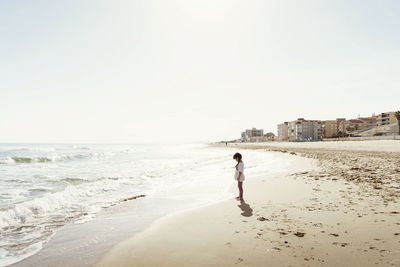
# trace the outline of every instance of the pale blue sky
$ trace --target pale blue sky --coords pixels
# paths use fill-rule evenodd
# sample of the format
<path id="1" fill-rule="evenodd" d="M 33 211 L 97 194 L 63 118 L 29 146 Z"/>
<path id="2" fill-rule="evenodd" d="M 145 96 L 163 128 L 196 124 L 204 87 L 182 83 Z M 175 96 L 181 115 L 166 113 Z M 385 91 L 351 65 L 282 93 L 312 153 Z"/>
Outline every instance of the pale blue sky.
<path id="1" fill-rule="evenodd" d="M 400 1 L 327 1 L 323 0 L 307 1 L 252 1 L 220 0 L 192 1 L 188 0 L 102 1 L 1 1 L 0 9 L 0 142 L 124 142 L 207 141 L 238 138 L 242 129 L 256 126 L 276 133 L 276 124 L 301 117 L 319 119 L 349 118 L 400 109 Z"/>

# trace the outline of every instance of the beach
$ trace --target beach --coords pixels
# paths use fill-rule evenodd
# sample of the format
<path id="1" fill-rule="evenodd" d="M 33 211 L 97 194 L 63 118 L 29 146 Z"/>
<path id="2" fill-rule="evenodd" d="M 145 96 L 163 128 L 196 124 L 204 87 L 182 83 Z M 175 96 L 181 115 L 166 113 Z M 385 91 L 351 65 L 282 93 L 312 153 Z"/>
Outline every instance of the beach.
<path id="1" fill-rule="evenodd" d="M 247 177 L 244 186 L 244 201 L 240 202 L 232 198 L 211 205 L 170 214 L 153 222 L 146 230 L 134 235 L 119 243 L 105 253 L 95 266 L 358 266 L 400 266 L 400 206 L 398 202 L 400 194 L 400 142 L 392 140 L 385 141 L 339 142 L 227 144 L 216 144 L 211 146 L 232 151 L 265 150 L 266 155 L 271 153 L 291 163 L 284 171 L 274 172 L 259 172 Z M 245 166 L 251 165 L 244 157 Z M 232 185 L 231 192 L 236 192 L 236 188 Z"/>
<path id="2" fill-rule="evenodd" d="M 345 267 L 400 266 L 400 34 L 400 1 L 344 1 L 292 0 L 242 1 L 212 0 L 194 1 L 126 0 L 104 1 L 4 1 L 0 3 L 1 32 L 0 57 L 1 80 L 0 155 L 0 267 L 265 267 L 310 266 Z"/>

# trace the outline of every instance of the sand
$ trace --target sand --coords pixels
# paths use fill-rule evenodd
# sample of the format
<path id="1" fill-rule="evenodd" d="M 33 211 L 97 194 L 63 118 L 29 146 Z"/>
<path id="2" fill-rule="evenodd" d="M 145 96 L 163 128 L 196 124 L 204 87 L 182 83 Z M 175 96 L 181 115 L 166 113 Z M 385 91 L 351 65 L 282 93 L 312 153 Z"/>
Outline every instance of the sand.
<path id="1" fill-rule="evenodd" d="M 221 149 L 263 149 L 291 159 L 293 164 L 286 172 L 272 177 L 261 174 L 257 177 L 247 178 L 244 185 L 245 200 L 241 202 L 233 199 L 197 209 L 173 214 L 158 220 L 144 231 L 131 237 L 115 246 L 102 257 L 96 266 L 310 266 L 400 266 L 400 206 L 398 202 L 400 194 L 400 141 L 365 141 L 361 143 L 354 142 L 332 143 L 302 143 L 230 144 L 227 148 L 221 145 Z"/>
<path id="2" fill-rule="evenodd" d="M 372 141 L 337 141 L 315 142 L 275 142 L 253 143 L 246 143 L 228 144 L 231 146 L 237 146 L 255 148 L 274 148 L 274 147 L 291 149 L 289 148 L 298 149 L 303 148 L 309 150 L 317 150 L 321 149 L 328 150 L 360 151 L 366 151 L 389 152 L 400 152 L 400 140 L 376 140 Z"/>

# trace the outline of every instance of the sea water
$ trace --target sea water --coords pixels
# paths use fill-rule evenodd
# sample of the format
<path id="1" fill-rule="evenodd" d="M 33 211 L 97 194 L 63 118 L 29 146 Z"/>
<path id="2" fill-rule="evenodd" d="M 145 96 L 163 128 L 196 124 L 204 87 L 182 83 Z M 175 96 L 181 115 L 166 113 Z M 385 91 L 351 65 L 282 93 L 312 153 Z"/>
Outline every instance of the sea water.
<path id="1" fill-rule="evenodd" d="M 102 209 L 117 205 L 127 199 L 137 196 L 173 198 L 198 205 L 202 205 L 233 197 L 228 189 L 232 184 L 235 163 L 231 157 L 236 150 L 213 148 L 201 144 L 159 145 L 141 145 L 49 144 L 0 144 L 0 266 L 6 266 L 34 254 L 41 249 L 44 243 L 49 240 L 60 227 L 72 223 L 84 223 L 96 216 Z M 284 169 L 287 163 L 264 152 L 247 150 L 243 152 L 247 179 L 270 170 Z"/>

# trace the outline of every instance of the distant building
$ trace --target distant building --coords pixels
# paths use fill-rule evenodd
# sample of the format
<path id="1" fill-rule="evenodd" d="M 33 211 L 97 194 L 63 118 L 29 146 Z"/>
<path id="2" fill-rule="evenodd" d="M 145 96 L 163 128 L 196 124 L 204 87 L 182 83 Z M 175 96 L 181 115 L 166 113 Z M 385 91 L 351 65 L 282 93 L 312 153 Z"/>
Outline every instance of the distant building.
<path id="1" fill-rule="evenodd" d="M 336 120 L 328 120 L 324 121 L 325 128 L 325 132 L 324 136 L 327 138 L 336 137 L 338 134 L 338 121 Z"/>
<path id="2" fill-rule="evenodd" d="M 241 132 L 241 139 L 239 139 L 243 142 L 247 141 L 246 140 L 246 133 L 245 132 Z"/>
<path id="3" fill-rule="evenodd" d="M 363 118 L 361 117 L 357 119 L 344 120 L 338 121 L 338 134 L 342 133 L 344 135 L 358 135 L 362 132 L 366 131 L 373 128 L 377 126 L 377 117 L 371 116 L 373 117 L 365 117 Z"/>
<path id="4" fill-rule="evenodd" d="M 263 136 L 264 134 L 264 130 L 262 129 L 257 129 L 253 127 L 252 129 L 246 129 L 245 131 L 247 136 L 250 137 L 254 137 Z"/>
<path id="5" fill-rule="evenodd" d="M 323 121 L 324 133 L 324 137 L 326 138 L 330 138 L 339 136 L 345 133 L 346 131 L 346 125 L 343 123 L 347 121 L 346 120 L 345 118 L 338 118 L 335 120 L 327 120 Z"/>
<path id="6" fill-rule="evenodd" d="M 316 120 L 306 120 L 303 118 L 299 118 L 298 120 L 292 121 L 288 123 L 288 133 L 289 141 L 303 141 L 320 140 L 323 138 L 323 134 L 322 121 Z"/>
<path id="7" fill-rule="evenodd" d="M 269 132 L 265 134 L 264 133 L 264 137 L 266 141 L 276 141 L 277 139 L 277 138 L 274 133 L 270 132 Z"/>
<path id="8" fill-rule="evenodd" d="M 373 127 L 377 126 L 377 117 L 371 116 L 373 117 L 360 117 L 359 120 L 363 121 L 363 125 L 364 129 L 366 127 Z"/>
<path id="9" fill-rule="evenodd" d="M 387 113 L 382 113 L 377 116 L 377 125 L 380 126 L 395 123 L 397 123 L 397 119 L 395 115 L 395 112 L 385 112 Z"/>
<path id="10" fill-rule="evenodd" d="M 345 126 L 346 120 L 341 120 L 339 121 L 338 122 L 338 134 L 340 135 L 345 134 L 347 133 L 346 128 L 346 124 Z"/>
<path id="11" fill-rule="evenodd" d="M 351 132 L 359 130 L 363 128 L 364 121 L 357 119 L 351 119 L 344 122 L 344 128 L 346 131 L 347 132 Z"/>
<path id="12" fill-rule="evenodd" d="M 288 133 L 288 122 L 285 122 L 281 124 L 278 124 L 277 128 L 278 137 L 278 141 L 287 141 L 289 140 Z"/>
<path id="13" fill-rule="evenodd" d="M 344 134 L 343 128 L 344 126 L 343 127 L 343 122 L 347 120 L 344 118 L 337 118 L 336 121 L 337 123 L 338 135 Z"/>
<path id="14" fill-rule="evenodd" d="M 250 129 L 246 129 L 241 135 L 241 140 L 244 142 L 261 142 L 265 140 L 267 138 L 264 138 L 264 131 L 263 129 L 259 129 L 254 128 Z"/>
<path id="15" fill-rule="evenodd" d="M 364 131 L 360 133 L 360 136 L 390 136 L 397 135 L 398 133 L 398 127 L 397 123 L 391 123 L 393 124 L 388 124 L 374 127 L 368 130 Z"/>

